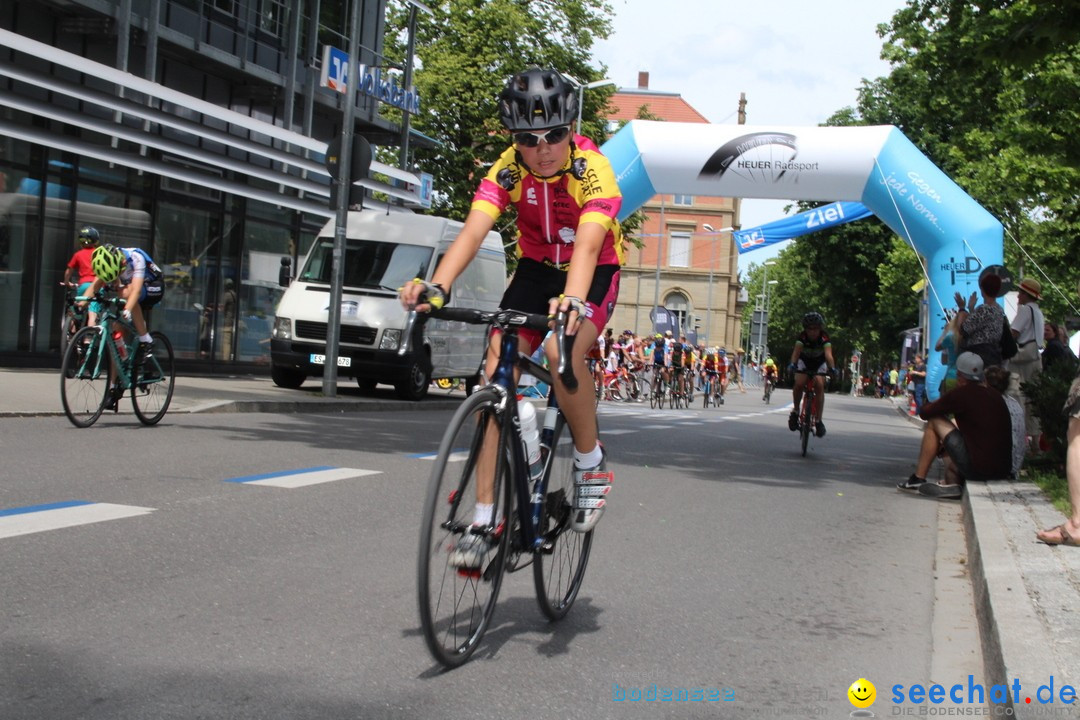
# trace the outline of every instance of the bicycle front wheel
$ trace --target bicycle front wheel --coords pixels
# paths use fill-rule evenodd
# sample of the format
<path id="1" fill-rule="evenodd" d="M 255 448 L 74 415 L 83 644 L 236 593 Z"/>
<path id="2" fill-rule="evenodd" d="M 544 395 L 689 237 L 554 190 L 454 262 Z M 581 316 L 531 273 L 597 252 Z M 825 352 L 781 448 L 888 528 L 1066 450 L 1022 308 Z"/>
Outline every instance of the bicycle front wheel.
<path id="1" fill-rule="evenodd" d="M 543 614 L 551 620 L 559 620 L 565 616 L 574 602 L 580 589 L 591 550 L 593 531 L 578 533 L 570 529 L 573 495 L 574 447 L 570 428 L 560 415 L 554 431 L 551 456 L 547 465 L 548 481 L 540 530 L 544 543 L 534 560 L 534 580 L 538 603 Z"/>
<path id="2" fill-rule="evenodd" d="M 151 333 L 153 340 L 153 350 L 133 371 L 137 378 L 132 386 L 132 398 L 135 414 L 144 425 L 153 425 L 160 421 L 168 409 L 173 395 L 175 380 L 173 349 L 169 340 L 163 333 L 156 331 Z"/>
<path id="3" fill-rule="evenodd" d="M 470 395 L 457 410 L 445 432 L 431 475 L 423 513 L 418 561 L 418 598 L 422 631 L 428 648 L 437 661 L 449 668 L 457 667 L 466 661 L 476 649 L 490 623 L 505 570 L 510 529 L 511 486 L 509 478 L 508 441 L 499 430 L 496 412 L 500 397 L 493 388 L 483 388 Z M 470 569 L 451 565 L 451 559 L 459 542 L 467 533 L 481 534 L 488 542 L 478 568 Z M 477 484 L 485 474 L 493 484 L 494 508 L 489 525 L 474 533 L 472 528 L 477 501 Z"/>
<path id="4" fill-rule="evenodd" d="M 802 456 L 807 454 L 809 438 L 812 431 L 812 420 L 811 413 L 813 398 L 808 392 L 803 399 L 803 410 L 800 425 L 800 435 Z"/>
<path id="5" fill-rule="evenodd" d="M 85 327 L 74 335 L 68 345 L 63 357 L 61 373 L 61 398 L 66 417 L 77 427 L 84 428 L 93 425 L 101 415 L 109 392 L 109 368 L 111 359 L 106 346 L 101 340 L 99 327 Z"/>

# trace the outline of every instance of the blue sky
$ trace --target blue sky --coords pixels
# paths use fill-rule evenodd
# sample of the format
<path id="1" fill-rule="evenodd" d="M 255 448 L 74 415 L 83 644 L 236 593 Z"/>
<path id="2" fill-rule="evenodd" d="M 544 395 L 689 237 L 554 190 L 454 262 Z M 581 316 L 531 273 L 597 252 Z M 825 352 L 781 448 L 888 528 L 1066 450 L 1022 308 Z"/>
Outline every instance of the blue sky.
<path id="1" fill-rule="evenodd" d="M 623 87 L 637 87 L 638 71 L 650 72 L 649 89 L 678 93 L 713 123 L 734 123 L 740 92 L 747 95 L 747 125 L 817 125 L 845 106 L 854 105 L 861 79 L 887 75 L 889 67 L 879 56 L 882 42 L 875 29 L 906 3 L 901 0 L 824 0 L 813 2 L 789 0 L 674 0 L 661 4 L 639 0 L 609 0 L 615 12 L 613 37 L 596 44 L 594 62 L 608 66 L 608 76 Z M 746 228 L 780 218 L 788 201 L 747 199 L 743 202 L 742 221 Z M 779 245 L 742 256 L 739 264 L 760 263 L 778 253 Z"/>

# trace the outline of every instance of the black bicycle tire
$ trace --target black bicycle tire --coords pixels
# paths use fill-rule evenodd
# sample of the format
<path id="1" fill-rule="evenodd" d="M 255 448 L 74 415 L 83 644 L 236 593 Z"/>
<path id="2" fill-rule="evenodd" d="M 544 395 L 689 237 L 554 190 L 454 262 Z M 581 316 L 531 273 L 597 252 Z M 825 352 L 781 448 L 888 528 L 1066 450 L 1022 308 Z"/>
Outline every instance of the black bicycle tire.
<path id="1" fill-rule="evenodd" d="M 575 601 L 581 586 L 590 555 L 593 536 L 593 530 L 583 533 L 577 533 L 565 527 L 556 538 L 555 550 L 549 555 L 537 553 L 533 562 L 535 586 L 538 604 L 542 612 L 549 620 L 556 621 L 566 616 Z M 562 541 L 565 536 L 567 543 L 581 541 L 576 560 L 570 563 L 575 565 L 570 582 L 558 605 L 552 604 L 545 581 L 545 568 L 552 567 L 553 563 L 546 563 L 546 559 L 556 557 L 566 546 Z M 552 460 L 547 464 L 546 472 L 551 473 L 556 464 L 555 460 L 560 446 L 559 441 L 563 433 L 570 433 L 569 426 L 560 415 L 554 430 L 552 444 Z M 566 465 L 572 472 L 573 464 L 573 445 L 571 436 L 570 451 Z M 546 502 L 540 527 L 546 527 L 548 519 L 548 510 Z M 566 487 L 572 490 L 573 482 L 571 477 Z"/>
<path id="2" fill-rule="evenodd" d="M 174 391 L 175 381 L 175 359 L 171 343 L 167 337 L 161 331 L 155 331 L 151 333 L 154 345 L 154 356 L 160 367 L 163 360 L 167 364 L 167 368 L 161 368 L 163 372 L 168 378 L 168 383 L 163 404 L 156 411 L 151 414 L 144 412 L 139 403 L 140 397 L 148 398 L 150 394 L 140 395 L 138 382 L 132 382 L 131 394 L 134 411 L 140 422 L 149 426 L 158 423 L 165 415 L 171 403 Z M 141 368 L 133 366 L 132 374 L 141 372 Z M 164 351 L 164 357 L 158 356 Z"/>
<path id="3" fill-rule="evenodd" d="M 496 464 L 496 505 L 504 528 L 495 547 L 488 570 L 492 571 L 490 595 L 482 611 L 479 623 L 469 631 L 467 638 L 450 652 L 439 640 L 440 631 L 432 612 L 429 582 L 430 563 L 433 554 L 427 551 L 433 547 L 433 532 L 436 528 L 436 514 L 447 497 L 443 491 L 453 485 L 457 492 L 476 479 L 470 475 L 443 483 L 447 468 L 468 467 L 472 465 L 474 446 L 464 464 L 451 463 L 456 438 L 463 425 L 477 412 L 491 412 L 500 402 L 502 396 L 493 388 L 485 386 L 466 398 L 447 425 L 430 475 L 421 524 L 417 566 L 417 595 L 422 633 L 426 644 L 433 657 L 446 668 L 458 667 L 467 661 L 479 645 L 489 625 L 494 612 L 506 567 L 507 550 L 509 545 L 512 497 L 505 449 L 508 439 L 500 432 L 499 459 Z M 440 532 L 439 545 L 434 547 L 437 553 L 443 544 L 443 536 Z M 504 492 L 504 500 L 500 508 L 498 493 Z M 471 513 L 473 508 L 465 508 L 464 512 Z"/>
<path id="4" fill-rule="evenodd" d="M 72 424 L 80 428 L 90 427 L 99 419 L 104 409 L 110 390 L 108 381 L 111 358 L 106 347 L 101 341 L 101 329 L 97 327 L 84 327 L 74 334 L 63 357 L 60 376 L 61 380 L 61 399 L 65 414 Z M 69 399 L 68 382 L 77 380 L 76 375 L 84 372 L 83 365 L 96 357 L 100 353 L 104 353 L 101 364 L 95 378 L 102 380 L 103 390 L 95 409 L 88 416 L 84 417 L 73 410 L 74 398 Z M 83 336 L 86 336 L 87 355 L 80 359 L 78 355 L 78 349 L 83 342 Z"/>

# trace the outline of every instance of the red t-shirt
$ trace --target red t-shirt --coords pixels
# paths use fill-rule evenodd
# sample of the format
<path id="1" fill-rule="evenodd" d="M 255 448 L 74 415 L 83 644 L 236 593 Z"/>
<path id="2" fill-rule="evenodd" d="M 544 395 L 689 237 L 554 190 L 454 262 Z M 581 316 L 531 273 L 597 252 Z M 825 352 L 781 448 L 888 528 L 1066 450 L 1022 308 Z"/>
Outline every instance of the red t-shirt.
<path id="1" fill-rule="evenodd" d="M 67 265 L 68 268 L 72 268 L 76 270 L 76 283 L 93 282 L 96 278 L 91 267 L 91 257 L 93 252 L 93 248 L 84 247 L 75 252 Z"/>

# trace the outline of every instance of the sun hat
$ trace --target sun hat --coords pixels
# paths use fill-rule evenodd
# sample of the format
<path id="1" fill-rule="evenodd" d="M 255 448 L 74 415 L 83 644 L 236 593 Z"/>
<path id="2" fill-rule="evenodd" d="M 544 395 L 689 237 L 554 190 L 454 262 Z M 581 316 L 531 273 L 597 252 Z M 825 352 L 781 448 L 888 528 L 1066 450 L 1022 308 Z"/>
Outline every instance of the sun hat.
<path id="1" fill-rule="evenodd" d="M 1036 300 L 1041 300 L 1041 283 L 1037 280 L 1033 278 L 1026 278 L 1018 285 L 1018 290 L 1023 292 L 1034 298 Z"/>
<path id="2" fill-rule="evenodd" d="M 972 352 L 962 352 L 958 358 L 956 365 L 957 374 L 975 382 L 983 382 L 984 362 L 980 356 Z"/>

